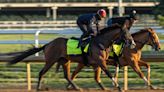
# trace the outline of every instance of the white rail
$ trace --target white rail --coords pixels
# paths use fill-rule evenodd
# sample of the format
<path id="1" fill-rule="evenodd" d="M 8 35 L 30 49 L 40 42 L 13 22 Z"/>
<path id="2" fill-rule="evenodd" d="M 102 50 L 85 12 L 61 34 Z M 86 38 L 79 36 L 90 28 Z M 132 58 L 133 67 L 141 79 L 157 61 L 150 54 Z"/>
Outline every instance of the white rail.
<path id="1" fill-rule="evenodd" d="M 8 29 L 13 28 L 11 29 L 16 28 L 14 29 L 19 28 L 27 29 L 32 28 L 68 28 L 77 27 L 76 21 L 74 20 L 68 20 L 64 21 L 27 21 L 29 22 L 23 21 L 0 21 L 0 28 L 3 29 L 7 28 Z M 150 21 L 147 21 L 138 23 L 133 26 L 138 29 L 142 27 L 147 27 L 158 28 L 162 28 L 162 26 L 158 26 L 160 25 L 154 20 Z M 105 22 L 102 22 L 103 25 Z"/>

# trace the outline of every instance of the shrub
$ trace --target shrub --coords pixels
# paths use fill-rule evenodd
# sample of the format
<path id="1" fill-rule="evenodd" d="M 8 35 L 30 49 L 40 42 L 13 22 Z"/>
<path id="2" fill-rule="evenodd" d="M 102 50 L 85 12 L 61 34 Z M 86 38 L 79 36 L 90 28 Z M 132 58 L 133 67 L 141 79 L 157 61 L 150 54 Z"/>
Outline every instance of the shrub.
<path id="1" fill-rule="evenodd" d="M 159 24 L 164 27 L 164 16 L 158 15 Z"/>

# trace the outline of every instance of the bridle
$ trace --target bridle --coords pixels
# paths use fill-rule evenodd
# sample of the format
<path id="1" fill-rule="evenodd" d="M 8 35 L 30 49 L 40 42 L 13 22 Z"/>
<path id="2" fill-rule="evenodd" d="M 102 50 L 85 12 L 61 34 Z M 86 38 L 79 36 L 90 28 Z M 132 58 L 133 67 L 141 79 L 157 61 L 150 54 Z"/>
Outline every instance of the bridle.
<path id="1" fill-rule="evenodd" d="M 143 47 L 149 40 L 150 39 L 151 39 L 152 45 L 153 48 L 157 48 L 156 42 L 155 42 L 151 33 L 149 32 L 148 31 L 148 36 L 144 42 L 143 41 L 139 41 L 133 40 L 138 43 L 140 43 Z"/>

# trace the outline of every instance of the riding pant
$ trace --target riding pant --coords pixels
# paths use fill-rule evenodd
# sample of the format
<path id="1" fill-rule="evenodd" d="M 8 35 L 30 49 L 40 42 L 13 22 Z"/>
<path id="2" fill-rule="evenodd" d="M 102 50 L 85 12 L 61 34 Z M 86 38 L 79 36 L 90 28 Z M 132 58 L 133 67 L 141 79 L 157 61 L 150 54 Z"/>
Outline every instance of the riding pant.
<path id="1" fill-rule="evenodd" d="M 80 29 L 83 33 L 81 37 L 82 38 L 88 37 L 91 33 L 94 33 L 94 31 L 93 31 L 91 26 L 89 25 L 84 24 L 80 23 L 77 21 L 77 23 Z"/>

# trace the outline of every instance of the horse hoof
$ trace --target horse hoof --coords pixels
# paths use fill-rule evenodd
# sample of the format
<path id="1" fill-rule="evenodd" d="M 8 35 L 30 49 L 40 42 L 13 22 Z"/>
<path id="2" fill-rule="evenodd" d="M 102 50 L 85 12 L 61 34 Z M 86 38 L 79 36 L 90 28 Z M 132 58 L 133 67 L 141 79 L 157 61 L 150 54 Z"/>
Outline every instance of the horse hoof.
<path id="1" fill-rule="evenodd" d="M 36 90 L 39 91 L 49 91 L 49 88 L 47 86 L 46 88 L 38 89 Z"/>
<path id="2" fill-rule="evenodd" d="M 106 91 L 108 89 L 104 87 L 100 89 Z"/>
<path id="3" fill-rule="evenodd" d="M 37 89 L 37 92 L 44 91 L 46 90 L 41 89 Z"/>
<path id="4" fill-rule="evenodd" d="M 69 90 L 74 90 L 82 92 L 81 91 L 83 90 L 80 88 L 76 88 L 70 87 L 66 89 Z"/>
<path id="5" fill-rule="evenodd" d="M 150 89 L 157 89 L 151 85 L 147 88 Z"/>
<path id="6" fill-rule="evenodd" d="M 107 90 L 106 89 L 103 84 L 99 83 L 98 82 L 99 87 L 103 90 Z"/>
<path id="7" fill-rule="evenodd" d="M 106 90 L 108 89 L 103 86 L 100 86 L 101 90 Z"/>
<path id="8" fill-rule="evenodd" d="M 69 89 L 73 87 L 71 85 L 67 85 L 66 88 Z"/>
<path id="9" fill-rule="evenodd" d="M 83 89 L 81 88 L 80 87 L 77 91 L 83 92 Z"/>
<path id="10" fill-rule="evenodd" d="M 44 89 L 47 91 L 49 91 L 49 88 L 47 87 Z"/>
<path id="11" fill-rule="evenodd" d="M 119 85 L 117 88 L 119 92 L 123 92 L 123 91 Z"/>
<path id="12" fill-rule="evenodd" d="M 108 89 L 106 88 L 102 88 L 103 91 L 104 89 L 104 91 Z"/>
<path id="13" fill-rule="evenodd" d="M 80 89 L 81 88 L 74 86 L 76 87 L 72 87 L 71 85 L 69 85 L 65 88 L 68 90 L 75 90 L 79 91 Z"/>
<path id="14" fill-rule="evenodd" d="M 115 86 L 114 88 L 113 86 L 113 90 L 118 90 L 119 88 Z"/>

